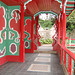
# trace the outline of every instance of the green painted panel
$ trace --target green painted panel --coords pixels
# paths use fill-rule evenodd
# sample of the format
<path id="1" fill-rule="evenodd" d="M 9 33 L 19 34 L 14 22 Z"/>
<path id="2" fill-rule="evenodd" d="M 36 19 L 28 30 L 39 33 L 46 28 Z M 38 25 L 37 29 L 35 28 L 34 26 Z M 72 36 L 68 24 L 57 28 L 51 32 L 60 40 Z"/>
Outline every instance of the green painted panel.
<path id="1" fill-rule="evenodd" d="M 69 1 L 75 1 L 75 0 L 66 0 Z"/>
<path id="2" fill-rule="evenodd" d="M 37 13 L 33 16 L 35 17 L 39 15 L 40 14 L 44 14 L 45 12 L 45 14 L 49 13 L 54 15 L 57 16 L 57 14 L 51 11 L 42 11 Z"/>
<path id="3" fill-rule="evenodd" d="M 71 13 L 71 11 L 66 11 L 66 13 L 69 12 L 67 13 Z"/>
<path id="4" fill-rule="evenodd" d="M 66 10 L 73 10 L 75 8 L 66 8 Z"/>
<path id="5" fill-rule="evenodd" d="M 6 45 L 8 44 L 6 42 L 7 41 L 5 36 L 5 40 L 3 35 L 4 32 L 6 36 L 6 24 L 4 25 L 4 30 L 3 27 L 0 26 L 0 28 L 2 28 L 2 30 L 0 29 L 0 52 L 4 54 L 0 55 L 0 58 L 6 56 Z M 5 15 L 6 15 L 7 5 L 6 5 L 0 1 L 0 11 L 2 7 L 3 11 L 5 11 L 5 15 L 4 15 L 4 21 L 6 21 Z M 0 17 L 1 17 L 1 14 Z M 0 24 L 1 25 L 1 23 Z M 5 49 L 5 50 L 4 49 Z M 3 52 L 4 51 L 4 52 Z"/>
<path id="6" fill-rule="evenodd" d="M 14 15 L 14 11 L 17 10 L 21 11 L 20 10 L 20 6 L 8 6 L 3 3 L 0 1 L 0 7 L 3 7 L 5 12 L 4 18 L 5 16 L 5 21 L 4 21 L 6 26 L 4 27 L 2 31 L 0 31 L 1 35 L 0 37 L 1 37 L 3 42 L 1 43 L 0 44 L 0 50 L 2 51 L 5 46 L 6 50 L 5 48 L 6 52 L 2 57 L 8 55 L 14 55 L 18 56 L 19 55 L 19 51 L 20 39 L 19 41 L 20 35 L 17 30 L 16 31 L 14 27 L 17 27 L 14 25 L 18 24 L 18 19 L 20 22 L 20 18 L 19 20 L 18 17 Z M 11 28 L 11 25 L 13 23 L 13 27 L 12 25 L 13 28 Z M 5 34 L 5 40 L 3 35 L 3 34 Z M 17 13 L 16 12 L 16 14 L 17 14 Z M 14 16 L 15 16 L 15 17 L 14 18 Z M 16 21 L 17 21 L 17 22 L 16 23 Z M 11 22 L 12 22 L 12 23 L 11 23 Z"/>
<path id="7" fill-rule="evenodd" d="M 68 4 L 65 6 L 74 6 L 74 4 Z"/>
<path id="8" fill-rule="evenodd" d="M 26 36 L 24 39 L 25 45 L 25 49 L 31 49 L 31 17 L 24 17 L 25 21 L 24 20 L 25 30 L 24 32 Z"/>
<path id="9" fill-rule="evenodd" d="M 19 19 L 18 18 L 16 15 L 18 13 L 14 14 L 15 10 L 19 10 L 20 12 L 20 6 L 8 6 L 7 15 L 7 30 L 8 28 L 7 35 L 7 43 L 8 41 L 7 50 L 7 55 L 19 55 L 19 48 L 20 42 L 19 37 L 20 39 L 20 35 L 17 30 L 17 28 L 15 31 L 15 27 L 17 26 L 15 26 L 18 22 Z M 15 53 L 13 53 L 10 51 L 10 47 L 13 43 L 16 47 L 17 48 Z M 14 35 L 13 39 L 11 38 L 12 36 L 9 38 L 10 34 L 11 36 L 13 33 Z M 13 26 L 13 29 L 9 27 L 11 27 L 11 21 L 13 24 L 12 28 Z M 13 15 L 13 16 L 12 17 L 12 15 Z M 13 17 L 14 16 L 16 17 Z M 14 21 L 14 22 L 13 23 L 13 21 Z"/>

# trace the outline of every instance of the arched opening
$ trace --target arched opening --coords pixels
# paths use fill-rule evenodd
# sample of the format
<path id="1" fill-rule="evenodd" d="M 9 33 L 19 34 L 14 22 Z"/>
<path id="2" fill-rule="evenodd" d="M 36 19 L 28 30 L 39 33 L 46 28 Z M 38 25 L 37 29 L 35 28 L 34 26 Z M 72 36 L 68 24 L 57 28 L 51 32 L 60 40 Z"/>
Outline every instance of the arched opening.
<path id="1" fill-rule="evenodd" d="M 31 35 L 32 37 L 31 37 L 31 42 L 30 43 L 32 45 L 32 41 L 34 46 L 34 47 L 30 49 L 30 48 L 27 49 L 27 48 L 25 50 L 27 54 L 27 52 L 30 52 L 31 53 L 31 50 L 32 50 L 32 52 L 34 52 L 34 50 L 37 50 L 37 46 L 41 46 L 41 42 L 39 41 L 41 37 L 40 37 L 40 35 L 38 34 L 38 29 L 39 29 L 40 25 L 39 25 L 39 21 L 38 20 L 39 18 L 38 16 L 43 13 L 46 13 L 46 14 L 50 13 L 53 14 L 53 15 L 58 16 L 58 14 L 60 13 L 60 3 L 56 1 L 48 0 L 46 3 L 42 0 L 41 1 L 39 0 L 38 2 L 37 0 L 35 1 L 35 0 L 33 0 L 28 3 L 25 5 L 25 12 L 24 15 L 25 17 L 30 17 L 32 22 L 33 21 L 34 23 L 33 22 L 34 30 L 30 32 L 34 32 L 33 35 Z M 58 6 L 54 9 L 53 8 L 56 6 Z M 33 38 L 35 39 L 33 40 Z M 35 17 L 33 18 L 33 17 Z M 34 42 L 36 42 L 34 43 Z M 33 49 L 34 48 L 34 50 Z M 58 11 L 57 10 L 58 10 Z M 26 18 L 25 18 L 26 19 Z M 32 29 L 31 30 L 32 30 Z M 31 33 L 32 34 L 32 33 Z M 49 40 L 50 41 L 50 40 Z M 36 44 L 35 43 L 36 43 Z M 32 47 L 32 46 L 31 46 Z"/>
<path id="2" fill-rule="evenodd" d="M 20 71 L 25 73 L 24 71 L 26 70 L 30 64 L 32 64 L 29 69 L 25 72 L 27 73 L 29 71 L 38 71 L 38 68 L 39 69 L 42 71 L 46 72 L 51 72 L 55 75 L 56 73 L 55 71 L 58 69 L 54 67 L 54 64 L 57 64 L 57 53 L 60 58 L 60 63 L 65 69 L 65 74 L 68 75 L 73 75 L 74 73 L 75 56 L 74 52 L 73 52 L 66 48 L 66 39 L 69 39 L 66 36 L 66 17 L 68 17 L 75 8 L 75 1 L 73 0 L 8 0 L 0 0 L 0 65 L 1 65 L 9 61 L 18 62 L 24 62 L 26 57 L 26 63 L 25 63 L 21 65 L 24 68 Z M 49 55 L 43 55 L 36 53 L 38 54 L 33 54 L 35 49 L 37 52 L 37 45 L 41 46 L 40 40 L 39 42 L 40 36 L 36 33 L 38 33 L 39 26 L 38 21 L 39 17 L 37 16 L 41 13 L 39 12 L 46 12 L 47 14 L 49 13 L 51 13 L 57 16 L 55 18 L 55 23 L 54 27 L 56 32 L 55 31 L 55 35 L 51 38 L 53 38 L 53 44 L 52 42 L 53 50 L 54 51 L 56 51 L 56 56 L 53 56 L 51 53 L 51 56 Z M 37 64 L 33 64 L 32 65 L 33 61 L 35 62 L 40 61 L 45 62 L 43 63 L 47 62 L 46 65 L 42 63 L 41 65 Z M 13 68 L 16 72 L 16 67 L 20 68 L 21 70 L 20 64 L 16 64 L 18 65 L 14 68 Z M 40 60 L 40 56 L 45 56 L 45 58 L 41 58 Z M 26 56 L 25 58 L 25 53 L 31 53 L 27 55 Z M 56 70 L 52 70 L 49 68 L 52 68 L 56 69 Z M 46 59 L 46 56 L 49 56 L 49 58 Z M 35 60 L 32 58 L 36 57 L 36 59 Z M 27 64 L 27 68 L 26 68 L 25 64 Z M 58 72 L 57 74 L 59 75 L 60 73 Z M 3 69 L 3 73 L 5 73 Z M 45 73 L 41 73 L 41 74 L 45 74 Z M 50 56 L 51 58 L 51 60 L 50 61 Z M 47 10 L 49 12 L 47 13 Z M 56 57 L 55 59 L 53 58 Z M 64 75 L 63 72 L 62 74 Z M 39 73 L 37 74 L 39 75 Z M 49 62 L 49 65 L 48 63 Z M 50 66 L 51 64 L 51 67 Z M 35 67 L 36 66 L 38 67 Z M 61 68 L 60 69 L 61 71 Z M 50 62 L 51 61 L 51 63 Z"/>

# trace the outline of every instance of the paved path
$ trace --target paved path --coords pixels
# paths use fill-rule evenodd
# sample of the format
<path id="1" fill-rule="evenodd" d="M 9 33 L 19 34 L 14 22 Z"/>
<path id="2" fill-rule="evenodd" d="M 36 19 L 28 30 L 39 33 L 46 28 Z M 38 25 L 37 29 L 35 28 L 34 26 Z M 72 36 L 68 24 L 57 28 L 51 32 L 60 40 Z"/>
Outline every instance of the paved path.
<path id="1" fill-rule="evenodd" d="M 53 49 L 52 45 L 50 44 L 45 44 L 43 45 L 38 47 L 38 51 L 52 51 Z"/>
<path id="2" fill-rule="evenodd" d="M 26 60 L 25 58 L 26 62 L 25 63 L 21 63 L 9 62 L 1 66 L 0 67 L 0 75 L 64 75 L 62 68 L 59 62 L 58 56 L 53 54 L 40 54 L 34 53 L 36 54 L 26 54 L 26 58 L 25 56 Z M 29 70 L 30 68 L 30 72 Z"/>

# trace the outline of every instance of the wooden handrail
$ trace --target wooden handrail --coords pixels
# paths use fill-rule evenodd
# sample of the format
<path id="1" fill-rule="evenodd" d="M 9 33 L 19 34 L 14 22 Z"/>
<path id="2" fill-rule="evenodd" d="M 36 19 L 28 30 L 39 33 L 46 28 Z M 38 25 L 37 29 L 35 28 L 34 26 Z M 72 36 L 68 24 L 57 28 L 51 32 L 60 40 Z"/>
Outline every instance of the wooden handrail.
<path id="1" fill-rule="evenodd" d="M 74 60 L 75 60 L 75 54 L 65 47 L 63 47 L 60 43 L 59 46 L 61 46 L 62 49 Z"/>

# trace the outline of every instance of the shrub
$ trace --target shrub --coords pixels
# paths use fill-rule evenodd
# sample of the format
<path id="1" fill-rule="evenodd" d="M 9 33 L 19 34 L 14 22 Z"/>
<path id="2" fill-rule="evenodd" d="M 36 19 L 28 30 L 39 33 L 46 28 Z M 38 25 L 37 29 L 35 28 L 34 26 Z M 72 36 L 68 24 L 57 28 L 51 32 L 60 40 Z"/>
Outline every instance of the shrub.
<path id="1" fill-rule="evenodd" d="M 52 44 L 53 41 L 50 39 L 46 39 L 45 41 L 42 37 L 40 40 L 41 44 Z"/>

